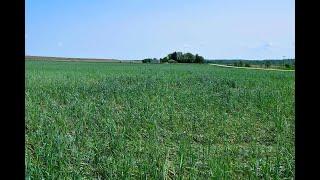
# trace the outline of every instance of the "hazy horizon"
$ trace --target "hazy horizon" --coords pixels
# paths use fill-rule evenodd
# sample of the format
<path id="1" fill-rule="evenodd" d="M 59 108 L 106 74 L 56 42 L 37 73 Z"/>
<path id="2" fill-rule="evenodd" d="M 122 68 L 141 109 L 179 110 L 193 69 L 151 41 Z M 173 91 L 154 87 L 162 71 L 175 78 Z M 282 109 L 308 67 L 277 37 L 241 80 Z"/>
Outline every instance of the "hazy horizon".
<path id="1" fill-rule="evenodd" d="M 92 58 L 129 60 L 149 58 L 161 58 L 174 51 L 197 53 L 208 59 L 244 59 L 257 60 L 270 59 L 295 58 L 295 21 L 294 16 L 295 2 L 286 0 L 281 1 L 269 0 L 258 1 L 249 0 L 237 1 L 201 0 L 197 1 L 185 0 L 176 0 L 172 1 L 164 0 L 149 1 L 145 0 L 99 1 L 64 1 L 60 0 L 52 1 L 42 1 L 26 0 L 26 55 L 35 56 L 69 57 L 82 58 Z"/>

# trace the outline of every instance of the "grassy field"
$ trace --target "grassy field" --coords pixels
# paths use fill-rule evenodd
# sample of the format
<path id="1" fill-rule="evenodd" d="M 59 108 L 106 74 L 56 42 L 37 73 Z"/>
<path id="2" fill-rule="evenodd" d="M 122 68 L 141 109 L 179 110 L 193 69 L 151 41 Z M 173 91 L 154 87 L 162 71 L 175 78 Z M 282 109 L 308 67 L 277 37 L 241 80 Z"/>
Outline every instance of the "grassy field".
<path id="1" fill-rule="evenodd" d="M 88 62 L 111 62 L 115 63 L 117 62 L 121 62 L 120 60 L 114 59 L 104 59 L 86 58 L 72 58 L 60 57 L 56 57 L 38 56 L 25 56 L 25 60 L 38 61 L 62 61 L 79 62 L 83 61 Z"/>
<path id="2" fill-rule="evenodd" d="M 199 179 L 293 179 L 295 168 L 295 153 L 294 149 L 295 133 L 295 79 L 294 72 L 285 72 L 224 68 L 202 64 L 143 64 L 27 61 L 26 70 L 26 178 L 37 179 Z"/>

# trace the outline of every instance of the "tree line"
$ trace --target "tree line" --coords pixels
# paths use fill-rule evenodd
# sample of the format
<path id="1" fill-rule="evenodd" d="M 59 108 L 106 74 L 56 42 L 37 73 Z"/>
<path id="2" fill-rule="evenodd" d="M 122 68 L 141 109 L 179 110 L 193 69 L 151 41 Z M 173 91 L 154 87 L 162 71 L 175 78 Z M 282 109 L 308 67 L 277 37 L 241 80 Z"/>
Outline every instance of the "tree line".
<path id="1" fill-rule="evenodd" d="M 164 57 L 159 59 L 159 60 L 155 58 L 148 58 L 141 61 L 144 63 L 204 63 L 205 61 L 205 60 L 202 56 L 198 55 L 199 54 L 194 55 L 191 53 L 173 52 Z"/>
<path id="2" fill-rule="evenodd" d="M 143 59 L 142 62 L 145 63 L 208 63 L 221 64 L 234 66 L 241 67 L 262 67 L 266 68 L 275 67 L 287 69 L 295 69 L 295 59 L 285 59 L 279 60 L 281 59 L 269 60 L 244 60 L 240 59 L 226 60 L 206 60 L 201 56 L 197 54 L 187 53 L 177 52 L 173 52 L 164 57 L 159 59 L 155 58 L 151 58 Z"/>
<path id="3" fill-rule="evenodd" d="M 228 65 L 240 67 L 253 67 L 251 66 L 268 68 L 273 67 L 277 67 L 285 69 L 295 69 L 295 59 L 284 59 L 280 60 L 206 60 L 205 63 L 209 63 L 220 64 Z"/>

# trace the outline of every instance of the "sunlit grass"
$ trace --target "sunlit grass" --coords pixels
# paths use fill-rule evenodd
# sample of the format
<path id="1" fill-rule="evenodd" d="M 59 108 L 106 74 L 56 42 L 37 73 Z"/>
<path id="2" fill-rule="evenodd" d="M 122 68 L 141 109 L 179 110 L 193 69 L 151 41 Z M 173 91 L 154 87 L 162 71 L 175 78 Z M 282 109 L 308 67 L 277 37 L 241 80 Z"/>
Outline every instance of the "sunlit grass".
<path id="1" fill-rule="evenodd" d="M 206 179 L 210 178 L 229 179 L 277 179 L 294 178 L 294 134 L 295 130 L 294 91 L 294 72 L 273 72 L 254 70 L 221 68 L 208 65 L 184 64 L 137 64 L 113 63 L 57 62 L 27 61 L 26 66 L 26 177 L 33 179 L 97 178 L 104 179 L 164 179 L 169 178 L 180 179 Z"/>

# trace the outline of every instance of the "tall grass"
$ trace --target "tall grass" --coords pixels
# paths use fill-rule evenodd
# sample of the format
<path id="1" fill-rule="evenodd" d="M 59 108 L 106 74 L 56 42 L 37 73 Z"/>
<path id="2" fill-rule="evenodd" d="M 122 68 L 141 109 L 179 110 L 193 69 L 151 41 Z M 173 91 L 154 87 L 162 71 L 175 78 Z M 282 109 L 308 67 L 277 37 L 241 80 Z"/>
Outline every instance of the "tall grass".
<path id="1" fill-rule="evenodd" d="M 27 61 L 26 66 L 26 178 L 37 179 L 77 179 L 81 178 L 110 179 L 223 179 L 294 179 L 294 139 L 295 135 L 294 86 L 294 72 L 274 72 L 237 69 L 226 69 L 207 65 L 185 64 L 147 64 L 64 62 Z"/>

